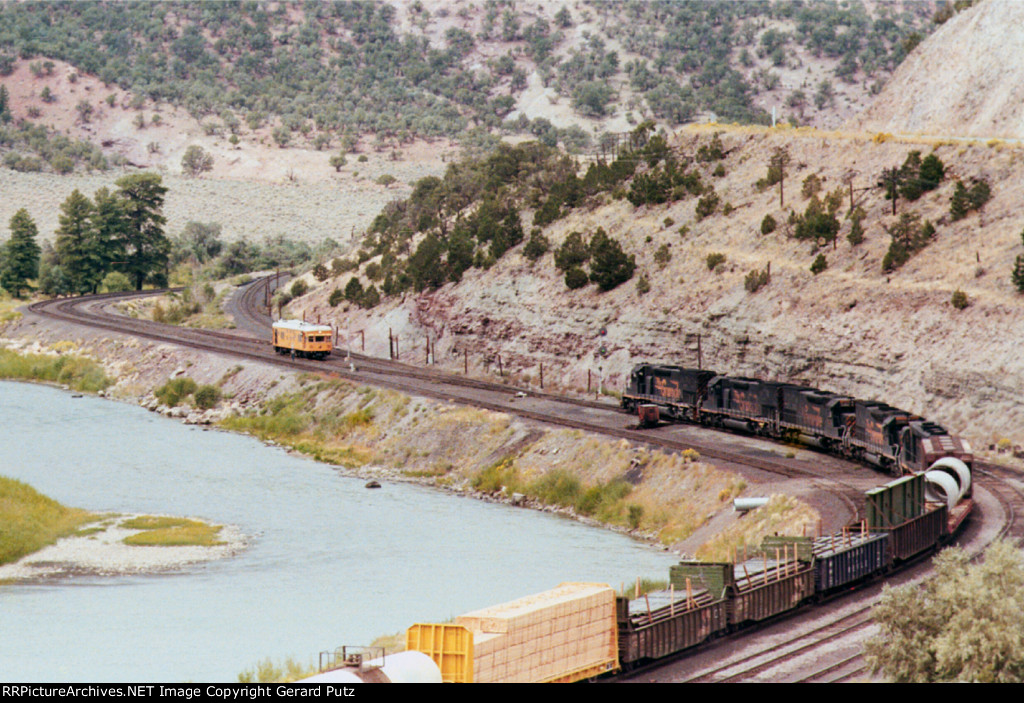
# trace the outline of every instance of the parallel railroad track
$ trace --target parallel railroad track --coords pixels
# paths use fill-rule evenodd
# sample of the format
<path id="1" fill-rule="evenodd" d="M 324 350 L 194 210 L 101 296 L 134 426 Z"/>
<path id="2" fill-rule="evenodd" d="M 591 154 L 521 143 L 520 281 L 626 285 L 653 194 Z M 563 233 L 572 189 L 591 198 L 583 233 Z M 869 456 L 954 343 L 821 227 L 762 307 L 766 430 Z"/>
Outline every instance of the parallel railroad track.
<path id="1" fill-rule="evenodd" d="M 103 308 L 115 302 L 158 294 L 161 290 L 42 301 L 28 307 L 37 315 L 213 353 L 226 354 L 301 371 L 323 373 L 357 383 L 374 385 L 446 401 L 460 402 L 541 422 L 606 435 L 673 451 L 694 449 L 707 458 L 757 469 L 788 478 L 809 478 L 828 484 L 827 489 L 838 495 L 852 512 L 856 511 L 862 490 L 842 483 L 840 477 L 824 476 L 816 462 L 794 460 L 784 461 L 732 451 L 690 439 L 682 440 L 665 433 L 638 430 L 621 426 L 623 416 L 613 404 L 565 397 L 478 379 L 467 378 L 442 371 L 356 354 L 351 354 L 351 362 L 337 357 L 323 361 L 295 360 L 275 354 L 267 342 L 233 333 L 178 327 L 106 312 Z M 240 292 L 235 312 L 244 314 L 247 329 L 259 324 L 269 331 L 270 318 L 259 311 L 271 276 L 246 285 Z M 516 398 L 517 393 L 525 394 L 526 398 Z M 357 368 L 352 372 L 349 362 Z"/>
<path id="2" fill-rule="evenodd" d="M 783 461 L 731 451 L 690 439 L 684 441 L 663 433 L 621 427 L 622 414 L 612 404 L 564 397 L 525 388 L 526 399 L 513 398 L 518 389 L 508 385 L 351 353 L 352 372 L 347 359 L 336 358 L 320 362 L 282 357 L 274 353 L 267 342 L 231 333 L 183 328 L 112 314 L 101 309 L 112 302 L 156 294 L 156 291 L 46 301 L 29 306 L 33 314 L 215 353 L 230 355 L 301 371 L 323 373 L 357 383 L 375 385 L 442 400 L 460 402 L 549 424 L 593 432 L 670 450 L 695 449 L 706 457 L 793 478 L 809 478 L 840 497 L 855 514 L 863 495 L 862 490 L 843 483 L 840 476 L 824 476 L 816 462 Z M 781 645 L 776 641 L 761 652 L 693 676 L 692 680 L 752 680 L 767 669 L 828 646 L 845 626 L 832 622 Z M 1024 488 L 1020 475 L 997 465 L 975 462 L 975 482 L 998 498 L 1006 516 L 999 536 L 1024 544 Z M 261 312 L 270 277 L 245 286 L 235 300 L 233 312 L 241 324 L 254 335 L 270 328 L 270 318 Z M 865 668 L 859 653 L 816 669 L 804 666 L 803 681 L 840 681 L 865 675 Z M 866 596 L 863 604 L 841 620 L 853 619 L 852 629 L 863 629 L 875 596 Z M 539 401 L 546 407 L 531 409 L 528 401 Z M 568 409 L 560 414 L 551 407 Z M 714 642 L 698 649 L 718 646 Z"/>

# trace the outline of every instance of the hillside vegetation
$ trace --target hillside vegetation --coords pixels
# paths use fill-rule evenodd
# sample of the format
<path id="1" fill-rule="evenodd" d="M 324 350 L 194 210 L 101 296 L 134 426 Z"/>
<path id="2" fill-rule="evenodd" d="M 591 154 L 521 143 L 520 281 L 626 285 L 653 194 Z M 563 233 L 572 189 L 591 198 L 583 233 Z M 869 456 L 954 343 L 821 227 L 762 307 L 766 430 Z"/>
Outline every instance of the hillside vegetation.
<path id="1" fill-rule="evenodd" d="M 833 124 L 851 114 L 932 27 L 933 2 L 868 3 L 734 2 L 589 2 L 528 4 L 509 0 L 450 3 L 325 2 L 303 3 L 192 2 L 124 3 L 89 0 L 81 2 L 0 3 L 0 83 L 22 63 L 30 64 L 34 89 L 16 104 L 0 105 L 0 148 L 14 151 L 6 166 L 23 170 L 105 169 L 105 156 L 54 132 L 48 144 L 36 133 L 57 114 L 74 115 L 77 130 L 88 135 L 88 124 L 117 108 L 131 108 L 136 140 L 164 121 L 160 104 L 184 107 L 210 136 L 261 138 L 273 145 L 349 152 L 364 134 L 393 147 L 420 138 L 485 139 L 490 131 L 531 135 L 574 151 L 597 148 L 604 132 L 624 131 L 647 119 L 673 126 L 710 113 L 726 121 L 767 123 L 772 107 L 798 123 Z M 71 94 L 80 75 L 97 78 L 102 84 L 92 95 Z"/>
<path id="2" fill-rule="evenodd" d="M 578 202 L 538 229 L 550 247 L 536 257 L 526 236 L 488 267 L 465 269 L 458 283 L 445 279 L 396 294 L 369 310 L 331 292 L 348 289 L 352 274 L 310 282 L 309 293 L 291 303 L 291 310 L 331 318 L 341 329 L 364 330 L 368 353 L 388 355 L 388 329 L 402 337 L 402 349 L 421 349 L 429 337 L 435 362 L 480 373 L 510 372 L 520 382 L 539 384 L 541 363 L 548 387 L 584 389 L 589 381 L 617 390 L 634 362 L 651 361 L 696 365 L 699 335 L 705 366 L 724 372 L 792 381 L 898 404 L 985 443 L 1007 438 L 1019 443 L 1020 412 L 1015 396 L 1024 374 L 1012 340 L 1024 325 L 1012 271 L 1023 250 L 1018 212 L 1024 164 L 1017 149 L 1003 144 L 965 145 L 785 129 L 707 128 L 686 129 L 669 138 L 663 159 L 634 158 L 635 173 L 608 189 L 580 193 Z M 559 256 L 574 239 L 591 243 L 601 230 L 636 264 L 632 280 L 606 290 L 592 279 L 573 287 L 559 266 Z M 384 260 L 365 252 L 356 279 L 364 290 L 380 280 Z M 419 235 L 409 237 L 410 262 L 430 237 L 441 239 L 441 223 L 425 219 Z M 487 198 L 448 218 L 447 239 L 471 223 Z M 519 212 L 524 229 L 545 209 L 528 201 Z M 698 173 L 701 192 L 667 183 Z M 475 239 L 476 251 L 487 257 L 492 249 Z M 443 251 L 432 271 L 446 270 Z"/>

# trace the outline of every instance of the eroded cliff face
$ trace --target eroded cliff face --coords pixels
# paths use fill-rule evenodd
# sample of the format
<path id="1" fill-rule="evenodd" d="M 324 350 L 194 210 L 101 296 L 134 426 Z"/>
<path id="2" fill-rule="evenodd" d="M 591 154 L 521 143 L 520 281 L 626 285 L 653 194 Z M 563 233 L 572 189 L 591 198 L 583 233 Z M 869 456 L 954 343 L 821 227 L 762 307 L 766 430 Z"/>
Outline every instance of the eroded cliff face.
<path id="1" fill-rule="evenodd" d="M 872 131 L 986 138 L 1024 138 L 1024 64 L 1019 60 L 1024 47 L 1024 4 L 1016 0 L 985 0 L 953 17 L 931 35 L 909 55 L 867 110 L 850 122 L 852 127 Z"/>
<path id="2" fill-rule="evenodd" d="M 329 291 L 345 285 L 349 275 L 321 284 L 290 308 L 331 319 L 344 331 L 364 330 L 367 353 L 388 356 L 388 329 L 399 336 L 403 361 L 425 364 L 429 337 L 435 362 L 452 370 L 496 377 L 499 369 L 522 383 L 539 384 L 542 363 L 546 388 L 585 390 L 588 385 L 621 391 L 632 365 L 648 361 L 697 366 L 699 346 L 703 367 L 724 373 L 790 381 L 892 403 L 946 425 L 950 431 L 987 444 L 1004 437 L 1024 443 L 1024 412 L 1020 402 L 1024 381 L 1024 301 L 1009 278 L 1016 256 L 1024 253 L 1017 205 L 1024 195 L 1024 152 L 1012 147 L 912 142 L 794 130 L 759 131 L 736 128 L 721 134 L 728 153 L 721 178 L 710 175 L 717 163 L 696 165 L 730 210 L 697 220 L 694 197 L 664 205 L 636 207 L 604 195 L 544 230 L 555 249 L 572 230 L 590 234 L 601 226 L 637 259 L 635 278 L 605 294 L 594 285 L 568 291 L 549 253 L 532 265 L 516 248 L 489 270 L 470 270 L 460 283 L 387 301 L 371 311 L 327 306 Z M 911 150 L 937 154 L 947 166 L 947 179 L 916 201 L 897 200 L 897 216 L 877 183 L 883 169 L 901 165 Z M 810 201 L 801 194 L 802 184 L 813 173 L 822 183 L 820 195 L 841 192 L 840 235 L 834 244 L 794 239 L 790 210 L 802 215 Z M 935 224 L 932 241 L 897 271 L 883 272 L 881 263 L 892 239 L 887 232 L 905 212 Z M 948 212 L 955 179 L 987 178 L 993 197 L 980 211 L 954 222 Z M 781 208 L 779 188 L 757 189 L 771 154 L 780 147 L 790 152 Z M 855 206 L 864 209 L 865 242 L 853 247 L 847 240 L 851 185 Z M 674 136 L 673 145 L 685 157 L 711 136 L 711 130 L 688 130 Z M 770 268 L 770 283 L 754 293 L 744 287 L 748 272 Z M 954 290 L 965 291 L 970 305 L 961 311 L 950 303 Z M 828 268 L 816 276 L 808 268 L 819 252 L 827 258 Z M 652 255 L 667 243 L 672 260 L 659 265 Z M 707 265 L 708 253 L 722 253 L 726 260 L 712 272 Z M 765 214 L 779 222 L 774 233 L 760 234 Z M 650 282 L 648 293 L 637 290 L 641 274 Z M 522 212 L 527 230 L 533 215 Z"/>

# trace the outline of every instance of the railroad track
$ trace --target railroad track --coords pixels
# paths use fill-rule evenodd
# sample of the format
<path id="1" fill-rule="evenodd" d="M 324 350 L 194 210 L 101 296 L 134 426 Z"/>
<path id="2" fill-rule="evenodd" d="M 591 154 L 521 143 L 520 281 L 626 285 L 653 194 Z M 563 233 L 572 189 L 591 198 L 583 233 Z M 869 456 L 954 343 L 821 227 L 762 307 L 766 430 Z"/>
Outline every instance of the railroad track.
<path id="1" fill-rule="evenodd" d="M 808 628 L 786 626 L 786 632 L 776 632 L 772 624 L 709 643 L 680 655 L 677 659 L 646 670 L 633 671 L 624 678 L 679 682 L 754 682 L 768 680 L 783 682 L 832 683 L 864 679 L 871 675 L 862 653 L 862 643 L 873 631 L 870 615 L 880 596 L 880 585 L 874 585 L 862 591 L 833 599 L 838 606 L 837 612 L 809 613 L 815 616 L 814 624 Z M 1012 469 L 987 462 L 975 462 L 975 487 L 991 494 L 1003 512 L 1000 528 L 990 531 L 972 530 L 978 534 L 965 547 L 973 559 L 979 559 L 987 546 L 996 539 L 1007 539 L 1019 547 L 1024 545 L 1024 475 Z M 911 583 L 928 577 L 930 554 L 916 558 L 913 565 L 887 583 Z M 688 666 L 688 659 L 713 659 L 711 664 Z M 738 653 L 731 651 L 733 642 L 741 649 Z"/>
<path id="2" fill-rule="evenodd" d="M 822 476 L 820 462 L 781 461 L 730 451 L 689 438 L 684 441 L 656 431 L 641 431 L 621 426 L 623 417 L 613 404 L 565 397 L 484 380 L 468 378 L 433 369 L 351 353 L 351 360 L 335 358 L 320 362 L 277 356 L 265 341 L 231 333 L 175 327 L 110 313 L 104 308 L 117 301 L 156 294 L 160 291 L 46 301 L 29 306 L 36 315 L 210 352 L 230 355 L 302 371 L 322 373 L 361 384 L 375 385 L 442 400 L 470 404 L 540 422 L 594 432 L 668 450 L 695 449 L 708 458 L 757 469 L 790 478 L 812 478 L 821 487 L 838 495 L 855 515 L 863 490 L 844 483 L 839 476 Z M 742 662 L 732 661 L 727 675 L 724 666 L 695 675 L 692 680 L 755 680 L 773 667 L 791 666 L 799 658 L 831 645 L 837 638 L 868 627 L 868 614 L 877 596 L 867 596 L 859 607 L 841 620 L 857 623 L 846 627 L 831 621 L 786 643 L 773 642 L 761 651 L 745 655 Z M 996 496 L 1006 516 L 998 537 L 1024 543 L 1024 488 L 1020 475 L 998 465 L 975 462 L 976 485 Z M 251 334 L 269 336 L 270 318 L 260 310 L 276 277 L 268 277 L 243 286 L 231 304 L 237 322 Z M 801 681 L 842 681 L 865 675 L 866 670 L 859 652 L 820 667 L 804 666 Z M 552 407 L 530 408 L 541 403 Z M 554 412 L 554 406 L 569 412 Z M 980 553 L 984 545 L 972 551 Z"/>
<path id="3" fill-rule="evenodd" d="M 325 361 L 295 360 L 275 354 L 266 341 L 228 332 L 177 327 L 112 313 L 105 309 L 116 302 L 157 294 L 164 291 L 145 291 L 43 301 L 29 305 L 30 311 L 41 316 L 166 343 L 176 344 L 203 351 L 230 355 L 301 371 L 319 373 L 361 384 L 374 385 L 445 401 L 459 402 L 544 423 L 601 434 L 671 451 L 696 450 L 707 459 L 768 472 L 782 477 L 812 479 L 838 497 L 852 514 L 856 514 L 863 489 L 843 483 L 840 469 L 833 468 L 833 476 L 823 475 L 822 463 L 830 460 L 780 460 L 724 449 L 711 443 L 673 437 L 667 427 L 661 432 L 623 427 L 623 414 L 611 403 L 565 397 L 530 389 L 517 388 L 508 384 L 464 377 L 439 370 L 356 354 L 343 358 L 338 355 Z M 239 288 L 232 311 L 242 319 L 241 325 L 251 333 L 270 329 L 270 319 L 262 310 L 267 287 L 276 283 L 276 275 L 256 280 Z M 836 460 L 832 467 L 850 466 Z"/>

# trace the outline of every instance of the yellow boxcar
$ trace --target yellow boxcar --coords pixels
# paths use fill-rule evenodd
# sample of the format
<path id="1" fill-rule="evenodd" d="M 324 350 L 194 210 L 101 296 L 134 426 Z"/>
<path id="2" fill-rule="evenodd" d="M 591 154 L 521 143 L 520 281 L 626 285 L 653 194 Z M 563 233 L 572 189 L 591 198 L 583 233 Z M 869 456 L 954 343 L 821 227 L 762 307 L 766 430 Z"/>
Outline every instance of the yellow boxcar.
<path id="1" fill-rule="evenodd" d="M 333 348 L 333 331 L 330 326 L 314 324 L 299 320 L 280 320 L 272 324 L 272 343 L 276 352 L 302 358 L 322 359 L 329 355 Z"/>

